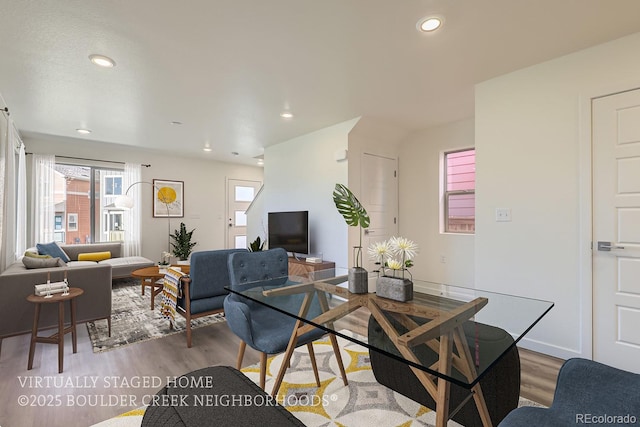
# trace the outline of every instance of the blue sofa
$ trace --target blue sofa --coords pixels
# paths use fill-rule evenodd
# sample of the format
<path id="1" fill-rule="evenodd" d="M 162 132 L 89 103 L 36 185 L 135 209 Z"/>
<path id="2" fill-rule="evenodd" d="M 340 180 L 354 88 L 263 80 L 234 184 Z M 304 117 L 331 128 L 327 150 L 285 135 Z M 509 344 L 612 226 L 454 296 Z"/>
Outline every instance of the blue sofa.
<path id="1" fill-rule="evenodd" d="M 595 424 L 601 426 L 628 425 L 640 423 L 640 375 L 624 371 L 596 362 L 584 359 L 574 358 L 566 361 L 560 369 L 552 405 L 548 408 L 524 407 L 513 410 L 498 426 L 503 427 L 522 427 L 534 425 L 544 427 L 562 427 Z"/>
<path id="2" fill-rule="evenodd" d="M 176 311 L 186 318 L 187 347 L 192 347 L 191 326 L 191 319 L 197 318 L 214 314 L 224 311 L 224 300 L 228 293 L 224 288 L 229 285 L 229 277 L 227 265 L 228 258 L 231 254 L 239 252 L 247 252 L 247 249 L 226 249 L 222 250 L 215 250 L 194 252 L 190 258 L 190 275 L 183 280 L 183 288 L 182 297 L 177 300 Z"/>

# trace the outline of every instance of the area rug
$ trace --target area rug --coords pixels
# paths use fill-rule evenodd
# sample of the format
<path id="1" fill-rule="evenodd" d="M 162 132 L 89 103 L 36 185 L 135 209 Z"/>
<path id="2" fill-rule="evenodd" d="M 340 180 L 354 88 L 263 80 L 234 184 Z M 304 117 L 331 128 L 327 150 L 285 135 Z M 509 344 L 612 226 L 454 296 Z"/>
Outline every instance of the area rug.
<path id="1" fill-rule="evenodd" d="M 145 291 L 145 296 L 142 296 L 139 281 L 134 279 L 113 280 L 112 291 L 112 333 L 110 338 L 108 334 L 108 324 L 106 320 L 99 320 L 92 322 L 87 322 L 87 327 L 93 348 L 94 353 L 112 350 L 128 345 L 183 332 L 186 327 L 186 320 L 181 316 L 177 314 L 174 328 L 170 329 L 168 320 L 162 317 L 160 312 L 161 296 L 155 296 L 156 306 L 154 310 L 150 310 L 150 290 Z M 225 321 L 223 313 L 199 318 L 191 321 L 193 329 Z"/>
<path id="2" fill-rule="evenodd" d="M 278 400 L 306 426 L 370 427 L 374 426 L 431 427 L 435 426 L 435 412 L 376 382 L 369 361 L 369 355 L 367 349 L 350 341 L 338 338 L 344 365 L 349 385 L 344 387 L 329 339 L 315 341 L 314 348 L 322 387 L 316 385 L 306 346 L 296 349 L 279 392 Z M 94 427 L 140 427 L 145 408 L 139 408 L 94 425 Z M 279 355 L 268 358 L 267 373 L 265 388 L 270 393 L 276 375 L 281 365 L 283 356 Z M 245 367 L 241 371 L 257 384 L 259 383 L 259 365 Z M 544 406 L 523 398 L 520 398 L 519 406 Z M 456 427 L 461 425 L 453 421 L 448 421 L 448 427 Z"/>
<path id="3" fill-rule="evenodd" d="M 330 341 L 326 339 L 313 343 L 322 387 L 317 387 L 306 345 L 296 349 L 278 394 L 278 401 L 307 426 L 342 426 L 346 427 L 367 426 L 435 426 L 435 412 L 378 383 L 375 379 L 369 360 L 369 353 L 366 348 L 345 339 L 338 337 L 339 344 L 349 385 L 344 386 Z M 282 362 L 283 354 L 268 359 L 265 389 L 270 393 Z M 241 370 L 256 383 L 259 384 L 259 365 L 254 365 Z M 529 400 L 521 398 L 518 406 L 542 406 Z M 460 426 L 455 421 L 449 421 L 447 426 Z M 351 334 L 342 330 L 341 334 Z"/>

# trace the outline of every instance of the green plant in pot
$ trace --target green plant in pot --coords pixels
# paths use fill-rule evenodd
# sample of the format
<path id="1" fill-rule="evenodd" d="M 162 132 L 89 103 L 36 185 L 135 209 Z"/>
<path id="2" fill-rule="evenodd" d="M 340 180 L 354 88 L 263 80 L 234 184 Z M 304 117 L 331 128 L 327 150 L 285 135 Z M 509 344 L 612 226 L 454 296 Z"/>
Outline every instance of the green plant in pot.
<path id="1" fill-rule="evenodd" d="M 336 184 L 333 193 L 333 199 L 338 211 L 343 217 L 349 226 L 359 227 L 359 245 L 354 247 L 354 262 L 355 266 L 349 269 L 349 291 L 353 293 L 368 293 L 368 273 L 362 266 L 362 230 L 370 225 L 370 219 L 366 210 L 352 192 L 344 184 Z"/>
<path id="2" fill-rule="evenodd" d="M 191 242 L 193 233 L 196 230 L 187 231 L 184 223 L 180 223 L 180 230 L 174 230 L 174 233 L 170 237 L 172 240 L 171 245 L 173 254 L 177 257 L 182 261 L 187 260 L 197 242 Z"/>
<path id="3" fill-rule="evenodd" d="M 263 250 L 266 243 L 266 241 L 261 241 L 261 239 L 259 235 L 254 241 L 250 243 L 248 248 L 247 249 L 251 252 L 258 252 Z"/>

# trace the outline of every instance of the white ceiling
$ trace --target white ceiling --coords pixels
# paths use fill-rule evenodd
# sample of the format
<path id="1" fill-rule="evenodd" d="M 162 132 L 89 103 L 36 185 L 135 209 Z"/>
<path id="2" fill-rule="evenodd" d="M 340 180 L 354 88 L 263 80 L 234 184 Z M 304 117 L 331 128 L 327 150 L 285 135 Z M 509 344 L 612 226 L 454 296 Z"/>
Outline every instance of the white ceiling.
<path id="1" fill-rule="evenodd" d="M 262 154 L 264 147 L 358 116 L 381 117 L 410 131 L 473 116 L 474 84 L 492 77 L 640 31 L 640 0 L 183 0 L 0 0 L 0 90 L 20 131 L 26 135 L 35 133 L 80 138 L 74 129 L 84 127 L 93 131 L 86 139 L 170 151 L 218 160 L 256 163 L 253 158 Z M 417 20 L 432 13 L 444 17 L 445 24 L 437 34 L 426 34 L 416 31 Z M 102 69 L 88 62 L 89 54 L 104 54 L 116 60 L 116 68 Z M 296 117 L 285 121 L 278 115 L 288 108 Z M 207 141 L 214 148 L 210 154 L 201 151 Z"/>

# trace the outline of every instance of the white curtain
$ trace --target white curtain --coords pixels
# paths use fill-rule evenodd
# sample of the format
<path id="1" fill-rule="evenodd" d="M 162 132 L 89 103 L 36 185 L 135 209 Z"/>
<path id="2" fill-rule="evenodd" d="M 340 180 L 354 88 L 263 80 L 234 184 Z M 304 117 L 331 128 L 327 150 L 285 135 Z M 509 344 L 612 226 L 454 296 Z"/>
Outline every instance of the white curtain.
<path id="1" fill-rule="evenodd" d="M 20 152 L 24 153 L 24 148 L 12 120 L 3 113 L 0 117 L 0 271 L 3 271 L 24 252 L 24 245 L 17 247 L 17 241 L 18 232 L 17 227 L 18 203 L 24 196 L 24 191 L 18 187 L 20 180 L 20 173 L 25 174 L 24 168 L 20 169 L 18 162 Z M 19 236 L 24 239 L 24 235 Z"/>
<path id="2" fill-rule="evenodd" d="M 27 206 L 26 169 L 26 156 L 24 144 L 20 140 L 20 146 L 18 156 L 17 197 L 17 202 L 16 235 L 16 258 L 22 256 L 27 248 Z M 19 137 L 14 129 L 17 138 Z"/>
<path id="3" fill-rule="evenodd" d="M 33 219 L 34 243 L 47 243 L 54 240 L 55 203 L 54 193 L 55 179 L 55 155 L 46 155 L 34 154 L 33 159 L 33 192 L 32 190 L 33 199 L 32 203 L 33 209 Z"/>
<path id="4" fill-rule="evenodd" d="M 128 195 L 132 197 L 134 202 L 133 208 L 124 211 L 123 221 L 123 225 L 125 233 L 124 250 L 124 256 L 137 256 L 141 254 L 141 196 L 140 185 L 132 185 L 141 181 L 141 164 L 135 164 L 125 163 L 123 182 L 123 191 L 126 192 L 128 188 Z"/>

